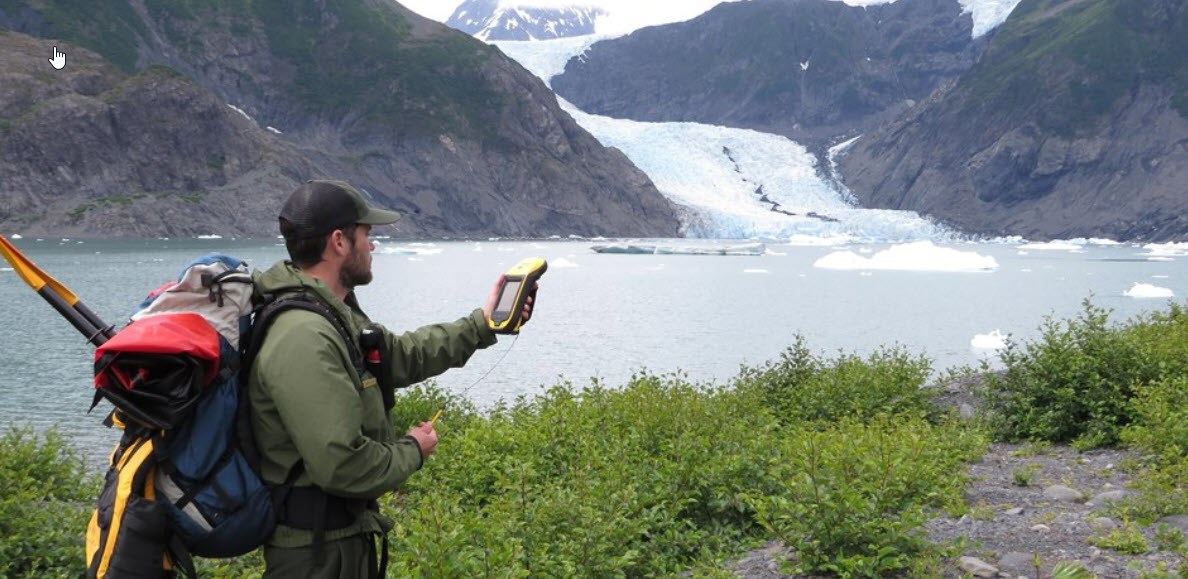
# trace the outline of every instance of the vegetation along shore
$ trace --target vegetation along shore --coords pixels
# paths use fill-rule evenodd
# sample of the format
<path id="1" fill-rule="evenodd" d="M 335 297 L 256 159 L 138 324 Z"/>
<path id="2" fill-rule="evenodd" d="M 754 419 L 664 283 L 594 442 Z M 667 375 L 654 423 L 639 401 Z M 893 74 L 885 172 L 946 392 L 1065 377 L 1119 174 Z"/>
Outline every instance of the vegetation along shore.
<path id="1" fill-rule="evenodd" d="M 936 379 L 928 359 L 891 346 L 866 355 L 821 356 L 800 338 L 776 360 L 744 369 L 727 384 L 694 383 L 681 376 L 640 373 L 625 384 L 558 384 L 539 396 L 518 398 L 485 411 L 428 383 L 405 392 L 392 419 L 403 429 L 448 406 L 440 426 L 443 450 L 382 509 L 396 521 L 390 576 L 473 577 L 743 576 L 748 577 L 1187 577 L 1188 446 L 1188 307 L 1178 304 L 1128 321 L 1110 321 L 1109 312 L 1087 301 L 1076 319 L 1043 321 L 1036 341 L 1010 344 L 1001 354 L 1002 367 L 947 369 Z M 77 577 L 83 568 L 83 534 L 100 482 L 61 435 L 10 426 L 0 444 L 0 577 Z M 234 560 L 200 561 L 203 577 L 259 576 L 264 566 L 257 553 Z"/>

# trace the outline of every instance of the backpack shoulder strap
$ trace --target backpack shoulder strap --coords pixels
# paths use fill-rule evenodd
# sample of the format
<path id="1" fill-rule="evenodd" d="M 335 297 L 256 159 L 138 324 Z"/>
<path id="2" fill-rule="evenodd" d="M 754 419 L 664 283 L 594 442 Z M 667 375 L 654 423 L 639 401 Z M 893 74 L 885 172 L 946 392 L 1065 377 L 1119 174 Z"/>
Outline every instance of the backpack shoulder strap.
<path id="1" fill-rule="evenodd" d="M 249 369 L 261 346 L 271 324 L 279 314 L 292 309 L 299 309 L 315 313 L 325 318 L 340 335 L 346 344 L 354 367 L 361 376 L 366 367 L 365 361 L 354 336 L 350 334 L 345 323 L 329 308 L 317 300 L 303 294 L 298 294 L 274 300 L 266 300 L 264 305 L 254 312 L 246 348 L 243 352 L 243 370 Z"/>
<path id="2" fill-rule="evenodd" d="M 278 299 L 265 295 L 262 303 L 253 309 L 250 325 L 240 344 L 240 382 L 238 407 L 236 419 L 236 437 L 239 448 L 255 472 L 260 472 L 261 457 L 252 434 L 250 418 L 250 397 L 248 391 L 249 376 L 254 360 L 262 345 L 269 328 L 278 315 L 290 309 L 300 309 L 316 313 L 328 320 L 345 341 L 355 369 L 361 375 L 365 366 L 365 361 L 354 340 L 348 333 L 344 324 L 326 306 L 303 293 Z M 288 474 L 282 488 L 290 486 L 303 470 L 303 463 L 298 462 Z"/>

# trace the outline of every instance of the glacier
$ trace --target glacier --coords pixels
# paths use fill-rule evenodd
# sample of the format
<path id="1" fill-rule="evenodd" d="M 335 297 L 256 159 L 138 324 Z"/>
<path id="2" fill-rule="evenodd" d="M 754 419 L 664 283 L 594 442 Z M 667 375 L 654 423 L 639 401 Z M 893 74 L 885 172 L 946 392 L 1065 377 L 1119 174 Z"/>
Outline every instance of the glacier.
<path id="1" fill-rule="evenodd" d="M 683 235 L 704 238 L 826 239 L 871 242 L 952 241 L 963 236 L 913 212 L 859 208 L 845 186 L 822 176 L 837 171 L 820 169 L 817 159 L 801 145 L 784 137 L 748 130 L 693 123 L 659 123 L 634 121 L 587 114 L 558 96 L 561 107 L 604 145 L 618 148 L 652 179 L 659 191 L 680 208 Z M 572 57 L 580 57 L 595 42 L 623 35 L 644 25 L 660 24 L 696 16 L 719 2 L 704 0 L 683 4 L 682 10 L 664 9 L 644 3 L 602 0 L 585 3 L 605 8 L 609 18 L 620 18 L 615 26 L 607 27 L 600 21 L 596 35 L 526 42 L 494 41 L 494 45 L 549 85 Z M 1002 23 L 1020 0 L 958 0 L 974 21 L 973 36 L 977 38 Z M 500 5 L 558 6 L 574 4 L 549 0 L 501 0 Z M 832 165 L 835 158 L 860 136 L 831 148 L 827 162 Z M 880 4 L 896 0 L 837 0 L 856 6 Z"/>
<path id="2" fill-rule="evenodd" d="M 604 145 L 618 148 L 652 179 L 659 191 L 680 207 L 683 232 L 688 237 L 728 239 L 785 239 L 811 237 L 864 242 L 949 241 L 960 235 L 914 212 L 858 208 L 850 203 L 848 192 L 826 180 L 818 170 L 816 158 L 801 145 L 785 137 L 751 130 L 684 122 L 674 123 L 642 122 L 588 114 L 558 96 L 562 108 Z M 530 42 L 495 42 L 491 43 L 547 83 L 563 70 L 565 62 L 605 36 L 593 36 Z"/>

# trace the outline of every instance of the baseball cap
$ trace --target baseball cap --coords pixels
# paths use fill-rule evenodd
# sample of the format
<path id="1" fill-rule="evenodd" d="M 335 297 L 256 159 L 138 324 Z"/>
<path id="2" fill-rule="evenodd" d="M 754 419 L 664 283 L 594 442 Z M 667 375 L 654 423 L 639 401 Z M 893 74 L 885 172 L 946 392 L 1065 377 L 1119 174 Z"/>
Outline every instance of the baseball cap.
<path id="1" fill-rule="evenodd" d="M 394 223 L 400 219 L 399 213 L 368 206 L 361 193 L 345 182 L 329 180 L 310 180 L 298 187 L 289 197 L 282 208 L 279 217 L 291 223 L 298 238 L 304 239 L 318 237 L 353 224 L 381 225 Z"/>

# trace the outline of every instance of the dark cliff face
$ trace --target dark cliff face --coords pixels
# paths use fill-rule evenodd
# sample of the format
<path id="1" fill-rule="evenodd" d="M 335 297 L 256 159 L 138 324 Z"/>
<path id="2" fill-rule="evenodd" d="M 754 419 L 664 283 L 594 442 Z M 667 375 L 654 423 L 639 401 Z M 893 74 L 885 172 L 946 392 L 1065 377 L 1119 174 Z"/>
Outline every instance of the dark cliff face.
<path id="1" fill-rule="evenodd" d="M 956 82 L 894 123 L 859 140 L 839 164 L 847 185 L 865 205 L 921 211 L 970 232 L 989 235 L 1019 235 L 1040 239 L 1099 236 L 1123 240 L 1182 240 L 1188 233 L 1188 65 L 1188 4 L 1182 0 L 1154 0 L 1138 3 L 1121 0 L 1024 0 L 1001 28 L 978 65 Z"/>
<path id="2" fill-rule="evenodd" d="M 345 178 L 371 194 L 376 202 L 406 213 L 394 234 L 408 236 L 676 235 L 678 225 L 672 207 L 621 153 L 601 146 L 567 116 L 540 82 L 496 50 L 385 0 L 295 4 L 273 0 L 204 4 L 135 0 L 109 3 L 89 14 L 67 13 L 48 1 L 0 8 L 0 23 L 36 35 L 66 38 L 51 42 L 0 29 L 4 52 L 27 51 L 27 68 L 5 67 L 0 92 L 0 150 L 5 154 L 0 181 L 0 224 L 7 232 L 89 235 L 182 235 L 194 233 L 273 235 L 279 201 L 302 180 L 319 177 Z M 46 59 L 55 43 L 68 53 L 67 74 L 54 74 Z M 215 200 L 230 208 L 226 213 L 208 208 Z"/>
<path id="3" fill-rule="evenodd" d="M 582 57 L 571 60 L 551 84 L 556 92 L 587 112 L 646 121 L 693 121 L 754 129 L 781 134 L 811 145 L 821 145 L 845 133 L 870 127 L 893 116 L 972 65 L 980 45 L 971 39 L 972 21 L 956 0 L 905 0 L 862 8 L 828 0 L 754 0 L 723 4 L 688 22 L 639 30 L 626 37 L 596 43 Z"/>
<path id="4" fill-rule="evenodd" d="M 42 64 L 56 43 L 0 30 L 0 200 L 0 229 L 7 233 L 127 236 L 196 235 L 215 232 L 272 234 L 261 226 L 273 223 L 284 189 L 293 186 L 310 167 L 284 144 L 273 140 L 210 93 L 169 69 L 153 68 L 129 77 L 88 50 L 56 44 L 67 54 L 67 68 L 47 74 Z"/>

